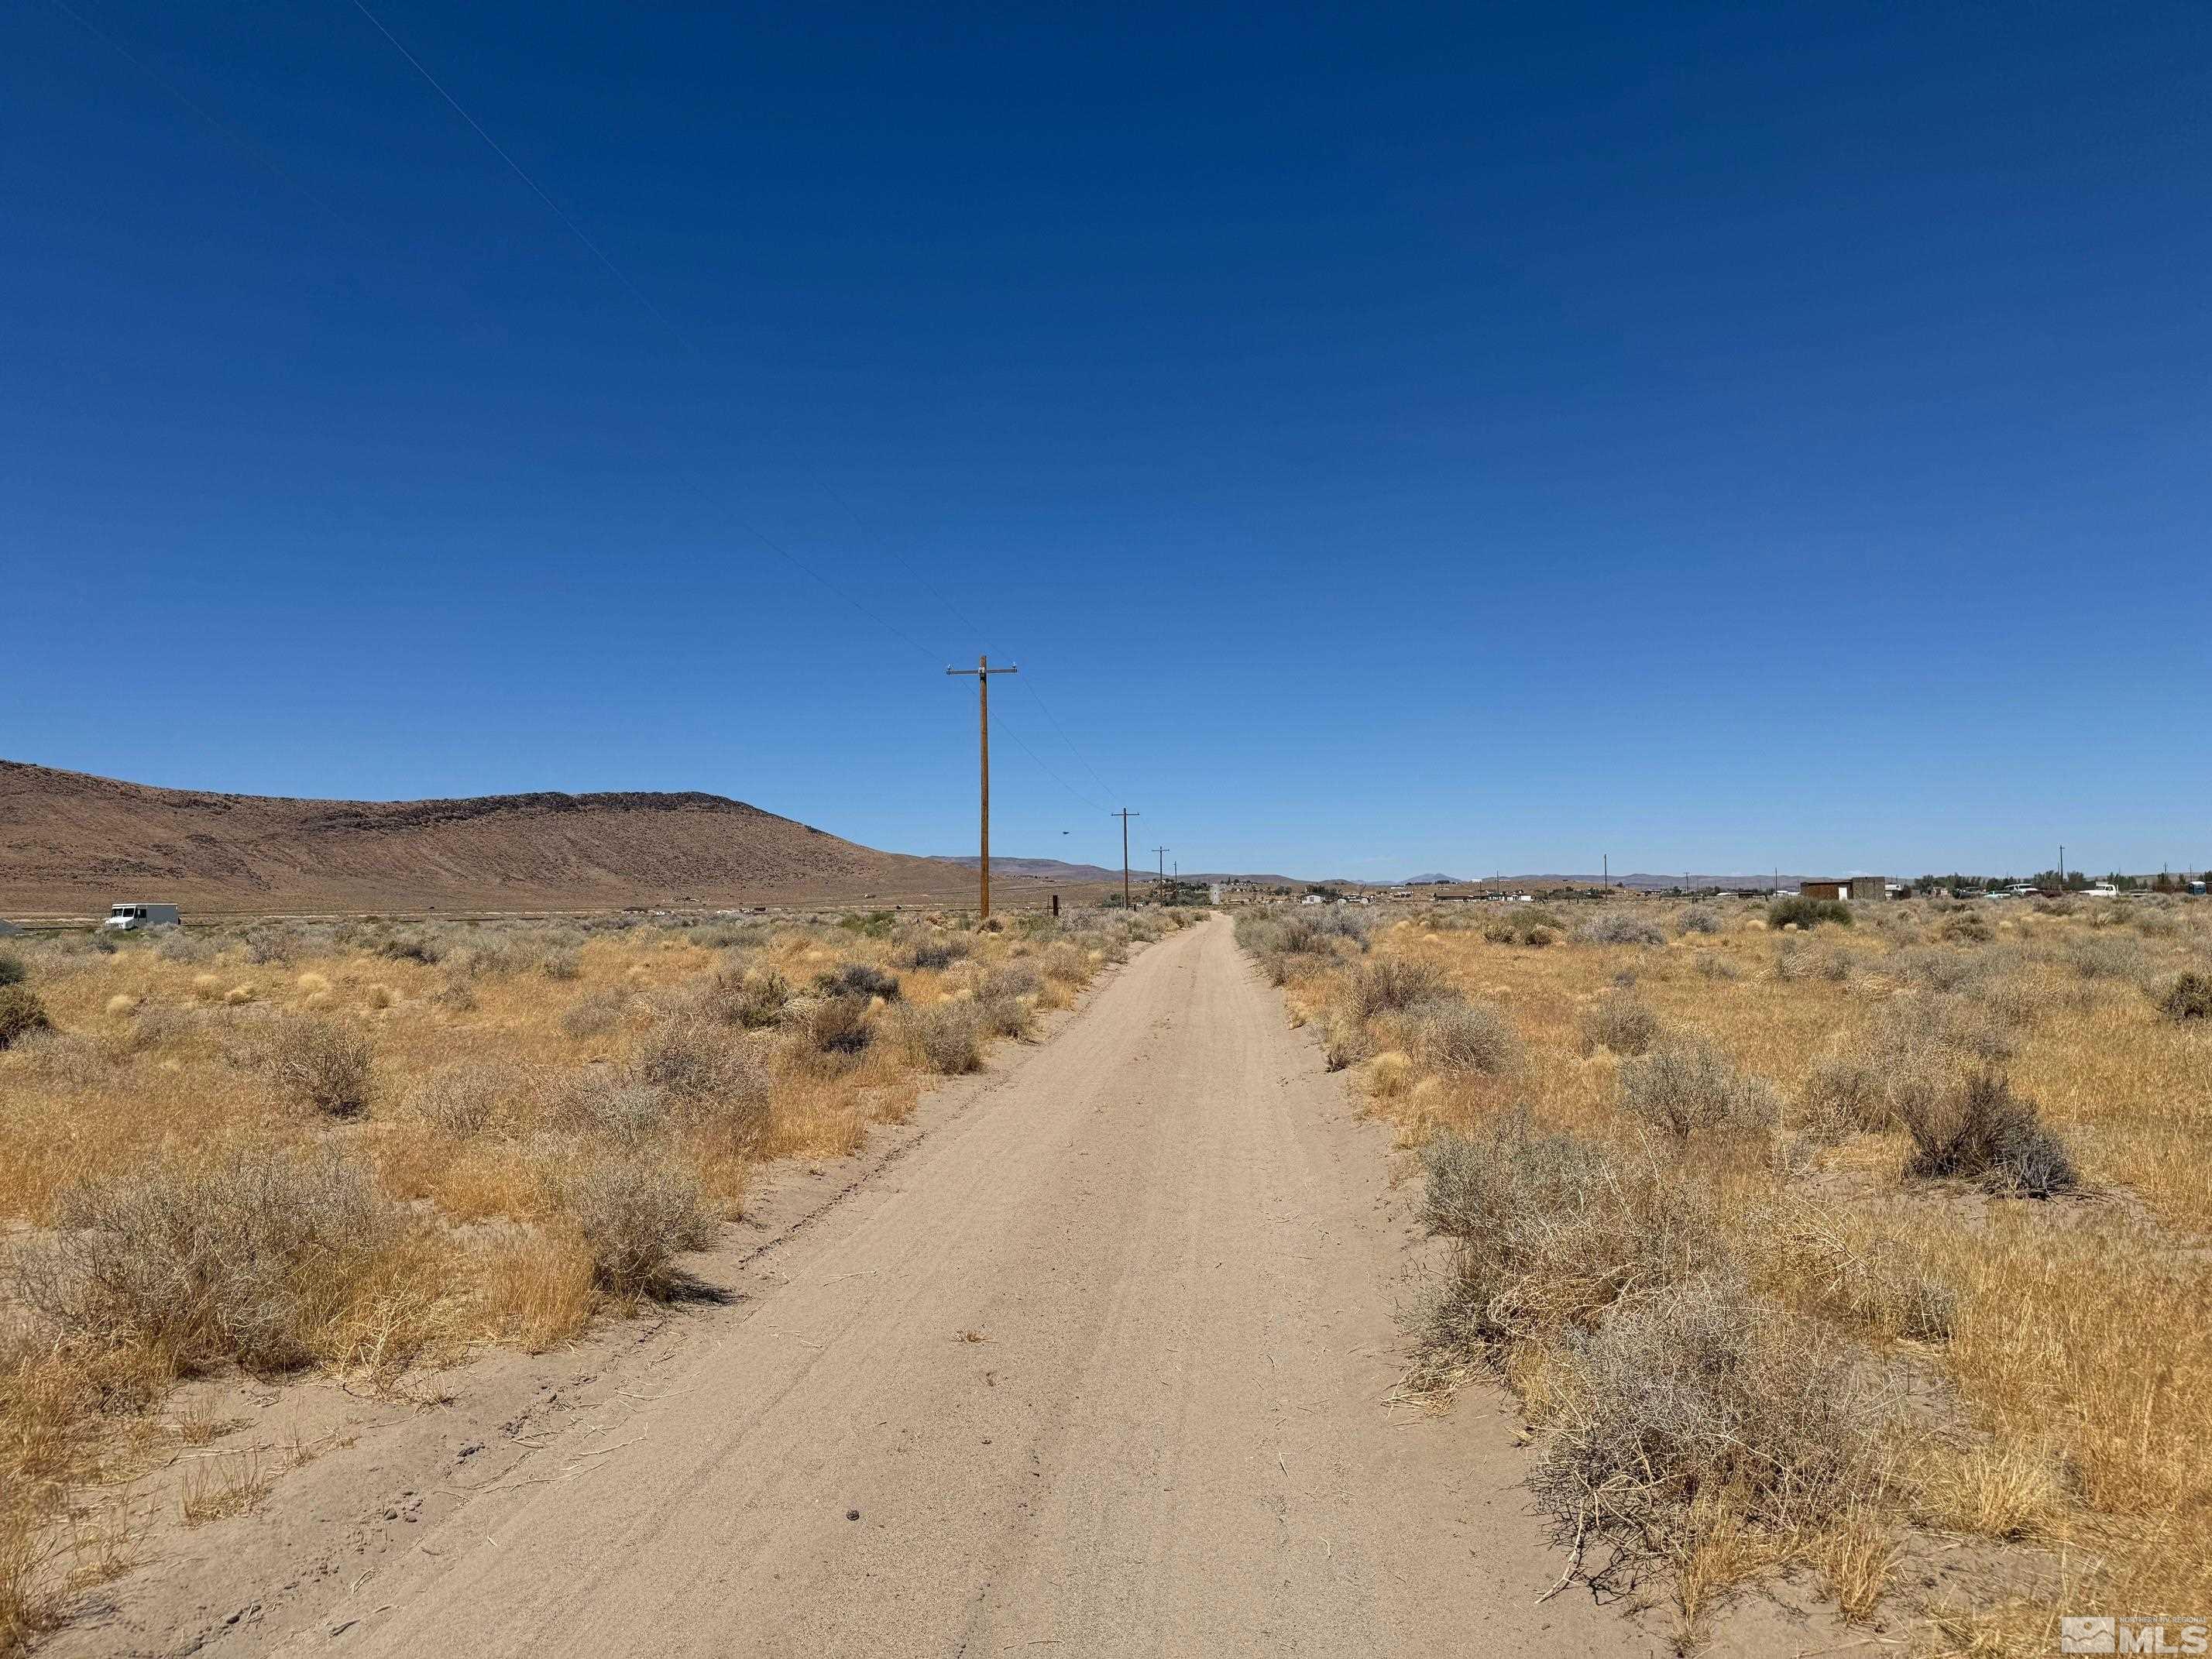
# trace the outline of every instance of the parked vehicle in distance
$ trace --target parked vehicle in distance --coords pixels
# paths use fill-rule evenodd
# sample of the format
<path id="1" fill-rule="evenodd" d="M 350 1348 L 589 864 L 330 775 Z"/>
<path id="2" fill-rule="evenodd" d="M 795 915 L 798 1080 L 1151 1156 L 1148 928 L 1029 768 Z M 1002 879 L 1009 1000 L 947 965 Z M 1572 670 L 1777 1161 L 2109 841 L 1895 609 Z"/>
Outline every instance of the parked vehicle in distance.
<path id="1" fill-rule="evenodd" d="M 131 931 L 161 926 L 180 926 L 179 908 L 175 904 L 115 903 L 101 925 L 106 931 Z"/>
<path id="2" fill-rule="evenodd" d="M 2083 890 L 2083 896 L 2094 898 L 2118 898 L 2121 895 L 2120 890 L 2114 884 L 2108 883 L 2099 883 Z"/>

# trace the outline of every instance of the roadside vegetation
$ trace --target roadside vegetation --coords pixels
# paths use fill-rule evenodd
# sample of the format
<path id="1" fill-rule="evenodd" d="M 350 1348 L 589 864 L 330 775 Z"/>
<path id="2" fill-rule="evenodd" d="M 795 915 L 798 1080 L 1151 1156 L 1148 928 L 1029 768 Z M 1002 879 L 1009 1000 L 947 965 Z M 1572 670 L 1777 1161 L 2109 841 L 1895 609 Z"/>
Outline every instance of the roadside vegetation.
<path id="1" fill-rule="evenodd" d="M 69 1590 L 120 1569 L 128 1534 L 103 1497 L 189 1443 L 193 1424 L 164 1425 L 160 1407 L 178 1379 L 238 1369 L 267 1377 L 314 1370 L 397 1395 L 435 1396 L 435 1373 L 484 1343 L 539 1351 L 573 1339 L 597 1316 L 685 1294 L 683 1259 L 743 1211 L 749 1173 L 769 1159 L 835 1158 L 859 1148 L 872 1125 L 903 1120 L 931 1079 L 980 1070 L 994 1042 L 1024 1037 L 1103 969 L 1192 918 L 1172 910 L 998 917 L 988 929 L 952 914 L 668 921 L 615 917 L 572 925 L 262 923 L 219 930 L 11 939 L 0 960 L 0 1654 L 53 1621 Z M 239 1506 L 206 1492 L 184 1493 L 188 1520 Z"/>
<path id="2" fill-rule="evenodd" d="M 1934 898 L 1855 907 L 1623 900 L 1545 913 L 1516 904 L 1381 914 L 1340 906 L 1245 910 L 1237 933 L 1420 1169 L 1426 1223 L 1445 1253 L 1434 1291 L 1413 1318 L 1419 1353 L 1408 1396 L 1439 1401 L 1469 1376 L 1495 1376 L 1514 1390 L 1542 1447 L 1531 1491 L 1589 1583 L 1607 1591 L 1663 1584 L 1690 1649 L 1720 1601 L 1776 1569 L 1808 1572 L 1843 1613 L 1931 1653 L 2040 1655 L 2056 1650 L 2061 1612 L 2212 1607 L 2212 1238 L 2211 904 L 2184 901 L 1964 902 Z M 1470 1018 L 1491 1033 L 1466 1065 L 1423 1035 Z"/>

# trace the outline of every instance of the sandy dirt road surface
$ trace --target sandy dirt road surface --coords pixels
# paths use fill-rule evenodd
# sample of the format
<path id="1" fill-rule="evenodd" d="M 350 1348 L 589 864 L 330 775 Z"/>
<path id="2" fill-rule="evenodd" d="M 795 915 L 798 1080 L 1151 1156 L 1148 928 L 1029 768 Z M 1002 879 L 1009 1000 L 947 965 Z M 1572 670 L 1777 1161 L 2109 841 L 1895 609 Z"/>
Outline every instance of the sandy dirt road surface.
<path id="1" fill-rule="evenodd" d="M 1481 1400 L 1439 1418 L 1386 1405 L 1402 1355 L 1391 1309 L 1410 1266 L 1405 1195 L 1390 1194 L 1381 1132 L 1352 1121 L 1343 1091 L 1215 920 L 1144 951 L 1049 1043 L 1026 1050 L 955 1117 L 781 1245 L 782 1284 L 735 1311 L 611 1432 L 580 1428 L 546 1452 L 535 1480 L 472 1498 L 376 1579 L 374 1611 L 287 1643 L 285 1651 L 498 1656 L 1644 1653 L 1654 1641 L 1575 1590 L 1539 1604 L 1563 1562 L 1526 1511 L 1509 1423 Z"/>

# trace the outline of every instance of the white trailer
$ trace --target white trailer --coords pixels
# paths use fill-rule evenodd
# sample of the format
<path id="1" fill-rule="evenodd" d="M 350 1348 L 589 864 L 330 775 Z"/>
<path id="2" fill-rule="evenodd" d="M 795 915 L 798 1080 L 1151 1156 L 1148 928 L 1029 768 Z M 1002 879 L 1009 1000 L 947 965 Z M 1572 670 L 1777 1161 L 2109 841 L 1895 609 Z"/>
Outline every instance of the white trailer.
<path id="1" fill-rule="evenodd" d="M 180 925 L 179 909 L 175 904 L 125 902 L 112 905 L 102 925 L 104 930 L 131 931 L 163 926 L 174 927 Z"/>

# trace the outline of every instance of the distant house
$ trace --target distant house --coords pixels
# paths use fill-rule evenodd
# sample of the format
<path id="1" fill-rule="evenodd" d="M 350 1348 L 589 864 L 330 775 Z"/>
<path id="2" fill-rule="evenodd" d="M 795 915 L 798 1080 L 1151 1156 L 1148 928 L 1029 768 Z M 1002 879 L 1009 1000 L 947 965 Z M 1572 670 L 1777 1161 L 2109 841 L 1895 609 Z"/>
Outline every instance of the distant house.
<path id="1" fill-rule="evenodd" d="M 1800 882 L 1799 893 L 1807 899 L 1848 902 L 1878 902 L 1890 897 L 1890 885 L 1886 878 L 1879 876 L 1856 876 L 1833 879 L 1805 879 Z"/>
<path id="2" fill-rule="evenodd" d="M 1317 893 L 1308 893 L 1302 897 L 1300 903 L 1306 905 L 1320 905 L 1326 902 L 1323 896 Z"/>

